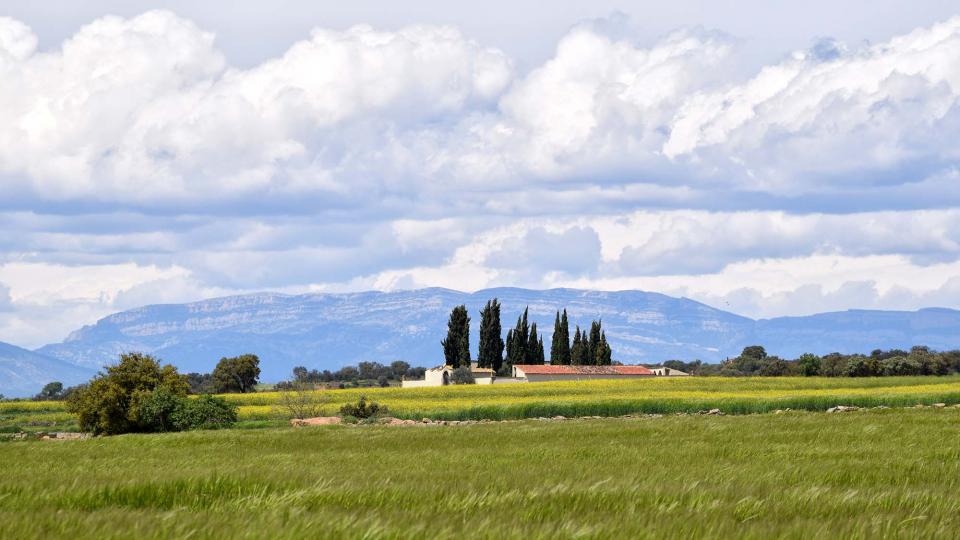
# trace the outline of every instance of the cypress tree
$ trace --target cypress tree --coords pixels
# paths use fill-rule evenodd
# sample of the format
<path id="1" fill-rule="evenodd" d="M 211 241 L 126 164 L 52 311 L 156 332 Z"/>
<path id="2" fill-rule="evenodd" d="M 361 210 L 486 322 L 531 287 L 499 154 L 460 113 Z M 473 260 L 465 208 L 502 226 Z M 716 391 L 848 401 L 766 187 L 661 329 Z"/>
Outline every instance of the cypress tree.
<path id="1" fill-rule="evenodd" d="M 569 331 L 568 318 L 566 309 L 564 309 L 560 321 L 560 329 L 562 337 L 559 341 L 560 350 L 559 352 L 560 364 L 565 365 L 571 365 L 571 357 Z"/>
<path id="2" fill-rule="evenodd" d="M 572 365 L 583 365 L 586 357 L 586 348 L 584 344 L 579 326 L 577 326 L 576 329 L 571 350 L 571 359 Z"/>
<path id="3" fill-rule="evenodd" d="M 599 365 L 600 355 L 600 347 L 601 329 L 599 321 L 592 321 L 589 337 L 588 348 L 588 364 Z"/>
<path id="4" fill-rule="evenodd" d="M 492 368 L 495 372 L 500 370 L 503 362 L 504 342 L 501 336 L 500 305 L 497 298 L 489 301 L 481 312 L 481 318 L 478 357 L 478 366 L 484 368 Z"/>
<path id="5" fill-rule="evenodd" d="M 600 343 L 598 350 L 599 357 L 598 362 L 599 365 L 612 365 L 612 350 L 605 337 L 605 332 L 601 332 Z"/>
<path id="6" fill-rule="evenodd" d="M 544 364 L 542 346 L 542 339 L 538 339 L 536 321 L 531 326 L 526 349 L 524 363 L 534 365 L 539 365 Z"/>
<path id="7" fill-rule="evenodd" d="M 507 361 L 510 367 L 519 364 L 524 364 L 527 359 L 527 347 L 529 338 L 528 309 L 525 309 L 522 315 L 518 318 L 516 326 L 512 332 L 512 346 L 508 352 Z"/>
<path id="8" fill-rule="evenodd" d="M 513 338 L 514 330 L 512 329 L 507 332 L 505 352 L 506 354 L 505 360 L 502 366 L 505 372 L 510 371 L 512 364 L 512 359 L 514 354 L 514 336 Z"/>
<path id="9" fill-rule="evenodd" d="M 469 366 L 471 358 L 469 344 L 469 317 L 465 305 L 461 305 L 454 308 L 451 313 L 448 322 L 448 330 L 447 337 L 440 343 L 443 347 L 446 364 L 456 368 L 462 366 Z"/>
<path id="10" fill-rule="evenodd" d="M 563 364 L 560 355 L 560 341 L 562 337 L 560 327 L 561 323 L 559 310 L 558 309 L 555 319 L 554 331 L 552 337 L 550 356 L 550 365 L 559 365 Z"/>

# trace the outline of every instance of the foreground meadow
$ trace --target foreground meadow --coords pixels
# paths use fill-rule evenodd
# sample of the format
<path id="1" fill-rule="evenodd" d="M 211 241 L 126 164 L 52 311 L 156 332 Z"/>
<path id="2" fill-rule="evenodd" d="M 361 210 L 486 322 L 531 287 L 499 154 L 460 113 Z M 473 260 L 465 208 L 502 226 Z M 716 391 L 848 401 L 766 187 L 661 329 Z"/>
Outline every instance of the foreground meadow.
<path id="1" fill-rule="evenodd" d="M 843 378 L 759 377 L 740 378 L 702 377 L 538 383 L 485 386 L 469 385 L 414 389 L 390 388 L 331 390 L 316 393 L 324 414 L 335 414 L 343 404 L 357 401 L 362 395 L 386 405 L 394 416 L 415 419 L 426 417 L 445 420 L 534 418 L 544 416 L 615 416 L 632 413 L 676 413 L 718 408 L 729 414 L 757 413 L 789 408 L 816 411 L 840 404 L 864 406 L 903 406 L 938 403 L 960 404 L 960 376 L 928 377 Z M 37 429 L 76 430 L 74 418 L 66 412 L 64 402 L 0 402 L 0 430 Z M 291 416 L 280 404 L 282 394 L 275 392 L 247 394 L 225 394 L 225 399 L 239 406 L 240 427 L 262 427 L 284 423 Z"/>
<path id="2" fill-rule="evenodd" d="M 801 412 L 737 416 L 670 416 L 654 418 L 520 422 L 428 427 L 342 426 L 133 435 L 62 442 L 9 442 L 0 444 L 3 480 L 0 484 L 0 538 L 339 537 L 392 538 L 552 538 L 577 537 L 662 538 L 955 537 L 960 527 L 960 408 L 868 410 L 838 414 Z"/>

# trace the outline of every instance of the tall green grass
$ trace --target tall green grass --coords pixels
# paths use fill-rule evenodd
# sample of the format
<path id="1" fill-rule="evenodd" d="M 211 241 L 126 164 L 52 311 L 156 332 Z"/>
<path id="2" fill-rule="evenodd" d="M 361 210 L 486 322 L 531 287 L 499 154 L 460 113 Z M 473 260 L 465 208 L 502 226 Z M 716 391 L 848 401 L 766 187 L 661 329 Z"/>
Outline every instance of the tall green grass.
<path id="1" fill-rule="evenodd" d="M 247 430 L 128 436 L 63 442 L 19 442 L 0 445 L 0 538 L 508 538 L 955 538 L 960 524 L 960 409 L 890 409 L 830 415 L 800 412 L 777 415 L 706 417 L 698 416 L 471 425 L 456 427 L 325 426 L 320 428 Z"/>

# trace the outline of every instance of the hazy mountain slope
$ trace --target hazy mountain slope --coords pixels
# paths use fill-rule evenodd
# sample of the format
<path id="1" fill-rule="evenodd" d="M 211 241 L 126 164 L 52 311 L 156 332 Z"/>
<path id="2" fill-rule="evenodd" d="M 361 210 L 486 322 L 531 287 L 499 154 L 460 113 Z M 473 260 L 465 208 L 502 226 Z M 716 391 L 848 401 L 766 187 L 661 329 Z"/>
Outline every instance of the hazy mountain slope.
<path id="1" fill-rule="evenodd" d="M 208 300 L 189 304 L 150 306 L 116 314 L 72 334 L 64 343 L 45 346 L 37 352 L 94 368 L 113 361 L 121 351 L 138 350 L 155 353 L 186 371 L 209 371 L 221 356 L 252 352 L 261 355 L 265 380 L 286 377 L 295 364 L 328 369 L 363 360 L 390 361 L 401 359 L 417 365 L 433 365 L 443 362 L 439 343 L 446 333 L 446 320 L 452 306 L 467 304 L 472 321 L 472 348 L 476 348 L 481 306 L 490 298 L 499 297 L 503 305 L 504 334 L 527 304 L 531 319 L 547 332 L 543 340 L 548 349 L 556 309 L 567 307 L 572 323 L 588 327 L 591 319 L 601 316 L 618 360 L 655 362 L 670 357 L 717 359 L 743 341 L 752 328 L 753 321 L 689 300 L 636 291 L 596 292 L 562 289 L 539 291 L 507 288 L 486 290 L 471 294 L 437 288 L 412 291 L 298 295 L 261 294 Z"/>
<path id="2" fill-rule="evenodd" d="M 913 345 L 926 345 L 937 350 L 954 349 L 960 347 L 960 311 L 940 308 L 929 308 L 916 311 L 886 311 L 854 310 L 819 314 L 803 317 L 784 317 L 757 321 L 756 343 L 769 344 L 767 348 L 785 357 L 794 358 L 805 352 L 823 354 L 836 351 L 869 353 L 872 349 L 908 348 Z"/>
<path id="3" fill-rule="evenodd" d="M 7 397 L 24 397 L 37 394 L 45 384 L 55 381 L 61 381 L 66 387 L 87 381 L 95 374 L 94 370 L 81 367 L 5 343 L 0 342 L 0 393 Z"/>
<path id="4" fill-rule="evenodd" d="M 793 358 L 804 352 L 868 352 L 875 348 L 907 347 L 922 343 L 938 349 L 960 348 L 960 312 L 946 309 L 929 309 L 912 312 L 854 311 L 756 321 L 685 299 L 638 291 L 603 292 L 562 289 L 539 291 L 511 288 L 488 289 L 471 294 L 436 288 L 411 291 L 297 295 L 261 294 L 213 299 L 188 304 L 149 306 L 109 316 L 72 334 L 65 342 L 42 347 L 38 352 L 93 369 L 114 361 L 120 352 L 136 350 L 154 353 L 185 371 L 210 371 L 220 357 L 252 352 L 261 355 L 264 381 L 288 377 L 292 367 L 333 368 L 366 360 L 386 362 L 401 359 L 415 365 L 433 366 L 442 362 L 441 339 L 445 336 L 447 315 L 453 306 L 466 303 L 471 317 L 471 348 L 476 353 L 480 309 L 489 298 L 498 297 L 503 305 L 503 334 L 513 325 L 524 306 L 530 305 L 530 320 L 537 322 L 548 351 L 555 311 L 567 307 L 572 325 L 588 326 L 592 318 L 602 318 L 617 361 L 652 363 L 674 358 L 716 361 L 738 354 L 744 345 L 763 344 L 770 353 Z"/>

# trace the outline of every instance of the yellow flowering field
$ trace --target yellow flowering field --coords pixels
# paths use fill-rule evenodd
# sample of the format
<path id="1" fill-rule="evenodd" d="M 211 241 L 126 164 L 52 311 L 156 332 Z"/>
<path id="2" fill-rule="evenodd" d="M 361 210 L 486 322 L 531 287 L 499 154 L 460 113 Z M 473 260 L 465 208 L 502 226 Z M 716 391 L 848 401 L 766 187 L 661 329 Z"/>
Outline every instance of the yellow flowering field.
<path id="1" fill-rule="evenodd" d="M 888 406 L 941 403 L 960 404 L 960 376 L 945 377 L 821 378 L 736 378 L 704 377 L 526 383 L 487 386 L 471 385 L 405 389 L 396 387 L 316 391 L 312 396 L 322 404 L 323 414 L 335 414 L 343 404 L 358 401 L 361 395 L 388 407 L 392 415 L 405 418 L 464 419 L 502 419 L 560 415 L 571 416 L 690 412 L 714 408 L 733 414 L 756 413 L 788 408 L 810 410 L 824 410 L 835 405 Z M 284 420 L 290 416 L 283 406 L 281 391 L 248 394 L 227 394 L 222 397 L 239 407 L 240 420 Z M 67 416 L 64 402 L 0 402 L 0 427 L 26 422 L 63 421 Z"/>

